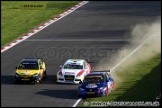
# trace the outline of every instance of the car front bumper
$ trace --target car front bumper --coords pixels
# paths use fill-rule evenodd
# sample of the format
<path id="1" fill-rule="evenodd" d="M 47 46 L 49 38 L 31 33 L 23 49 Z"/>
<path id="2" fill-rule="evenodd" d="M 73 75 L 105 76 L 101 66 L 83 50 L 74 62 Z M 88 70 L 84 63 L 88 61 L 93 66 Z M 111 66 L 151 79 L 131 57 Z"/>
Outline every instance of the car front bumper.
<path id="1" fill-rule="evenodd" d="M 19 77 L 13 76 L 13 80 L 18 81 L 34 81 L 38 79 L 37 77 L 26 77 L 28 78 L 23 77 Z"/>
<path id="2" fill-rule="evenodd" d="M 96 89 L 98 90 L 93 91 L 79 90 L 78 89 L 78 93 L 79 97 L 83 97 L 94 96 L 105 96 L 106 95 L 106 91 L 104 90 L 100 90 Z"/>
<path id="3" fill-rule="evenodd" d="M 83 81 L 84 77 L 83 76 L 77 77 L 74 76 L 74 78 L 70 80 L 65 80 L 65 79 L 64 75 L 57 75 L 57 82 L 62 83 L 68 83 L 75 84 L 79 84 L 80 81 Z"/>

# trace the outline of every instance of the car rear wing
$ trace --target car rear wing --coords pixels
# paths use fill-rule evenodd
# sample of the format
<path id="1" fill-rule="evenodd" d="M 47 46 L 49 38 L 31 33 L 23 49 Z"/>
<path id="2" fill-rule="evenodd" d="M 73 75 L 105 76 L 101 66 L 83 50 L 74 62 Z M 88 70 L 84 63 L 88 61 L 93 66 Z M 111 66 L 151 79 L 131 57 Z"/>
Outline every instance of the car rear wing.
<path id="1" fill-rule="evenodd" d="M 93 72 L 110 72 L 110 70 L 104 70 L 102 71 L 90 71 Z"/>
<path id="2" fill-rule="evenodd" d="M 88 63 L 96 63 L 93 61 L 88 60 L 90 59 L 83 59 Z"/>

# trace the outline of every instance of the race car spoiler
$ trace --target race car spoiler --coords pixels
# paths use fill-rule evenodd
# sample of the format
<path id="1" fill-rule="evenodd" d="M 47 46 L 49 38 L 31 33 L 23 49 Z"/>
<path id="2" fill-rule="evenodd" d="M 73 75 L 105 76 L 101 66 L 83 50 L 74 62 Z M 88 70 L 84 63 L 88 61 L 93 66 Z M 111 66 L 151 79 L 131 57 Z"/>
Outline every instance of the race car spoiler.
<path id="1" fill-rule="evenodd" d="M 83 59 L 88 63 L 96 63 L 93 61 L 88 60 L 90 59 Z"/>
<path id="2" fill-rule="evenodd" d="M 90 71 L 93 72 L 110 72 L 110 70 L 104 70 L 102 71 Z"/>

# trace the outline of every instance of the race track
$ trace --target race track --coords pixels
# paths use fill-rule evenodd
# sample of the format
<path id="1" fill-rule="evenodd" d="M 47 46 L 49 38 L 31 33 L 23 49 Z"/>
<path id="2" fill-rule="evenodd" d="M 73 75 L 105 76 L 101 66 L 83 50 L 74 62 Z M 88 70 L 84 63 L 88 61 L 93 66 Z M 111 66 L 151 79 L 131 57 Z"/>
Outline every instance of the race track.
<path id="1" fill-rule="evenodd" d="M 1 106 L 4 107 L 72 107 L 77 100 L 77 89 L 78 85 L 64 84 L 60 84 L 56 83 L 56 74 L 59 69 L 59 65 L 62 65 L 67 59 L 72 58 L 88 58 L 95 63 L 91 63 L 93 70 L 97 70 L 96 66 L 100 60 L 101 65 L 102 63 L 101 59 L 109 60 L 109 59 L 113 60 L 115 54 L 119 50 L 124 46 L 129 44 L 129 34 L 132 27 L 139 23 L 147 22 L 151 22 L 155 20 L 158 16 L 161 16 L 161 2 L 159 1 L 152 2 L 148 1 L 141 1 L 143 2 L 135 1 L 136 2 L 128 1 L 118 1 L 114 2 L 110 1 L 99 2 L 95 1 L 91 1 L 70 14 L 49 26 L 42 30 L 26 40 L 18 44 L 5 52 L 1 53 Z M 40 84 L 33 85 L 24 83 L 18 84 L 11 84 L 12 75 L 15 71 L 15 66 L 17 66 L 21 59 L 25 58 L 28 57 L 32 57 L 43 58 L 46 63 L 47 67 L 47 78 Z M 133 43 L 138 45 L 138 43 Z"/>

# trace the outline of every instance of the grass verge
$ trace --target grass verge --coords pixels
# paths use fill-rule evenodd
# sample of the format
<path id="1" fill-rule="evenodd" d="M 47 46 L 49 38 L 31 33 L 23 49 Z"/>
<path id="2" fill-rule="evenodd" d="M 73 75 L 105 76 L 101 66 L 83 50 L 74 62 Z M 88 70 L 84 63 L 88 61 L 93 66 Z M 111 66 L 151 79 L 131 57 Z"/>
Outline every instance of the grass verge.
<path id="1" fill-rule="evenodd" d="M 80 102 L 80 106 L 83 107 L 85 107 L 84 102 L 92 103 L 90 102 L 95 101 L 99 102 L 117 101 L 115 102 L 126 101 L 133 102 L 138 101 L 142 101 L 146 102 L 147 101 L 151 102 L 155 101 L 156 96 L 158 96 L 161 91 L 161 55 L 159 54 L 157 55 L 156 55 L 150 59 L 145 61 L 140 62 L 130 67 L 128 68 L 130 69 L 121 70 L 123 71 L 118 70 L 118 74 L 121 78 L 122 79 L 119 86 L 118 86 L 110 93 L 108 97 L 102 97 L 88 98 L 84 100 L 81 101 L 83 102 Z M 88 106 L 89 107 L 91 107 L 90 103 Z"/>
<path id="2" fill-rule="evenodd" d="M 20 5 L 28 3 L 27 4 L 32 3 L 36 4 L 36 1 L 2 1 L 1 4 L 1 42 L 1 46 L 2 46 L 12 41 L 23 34 L 28 32 L 35 27 L 46 21 L 55 17 L 66 10 L 75 5 L 79 3 L 81 1 L 39 1 L 39 3 L 46 4 L 46 8 L 44 9 L 37 9 L 33 10 L 27 9 L 20 9 Z"/>

